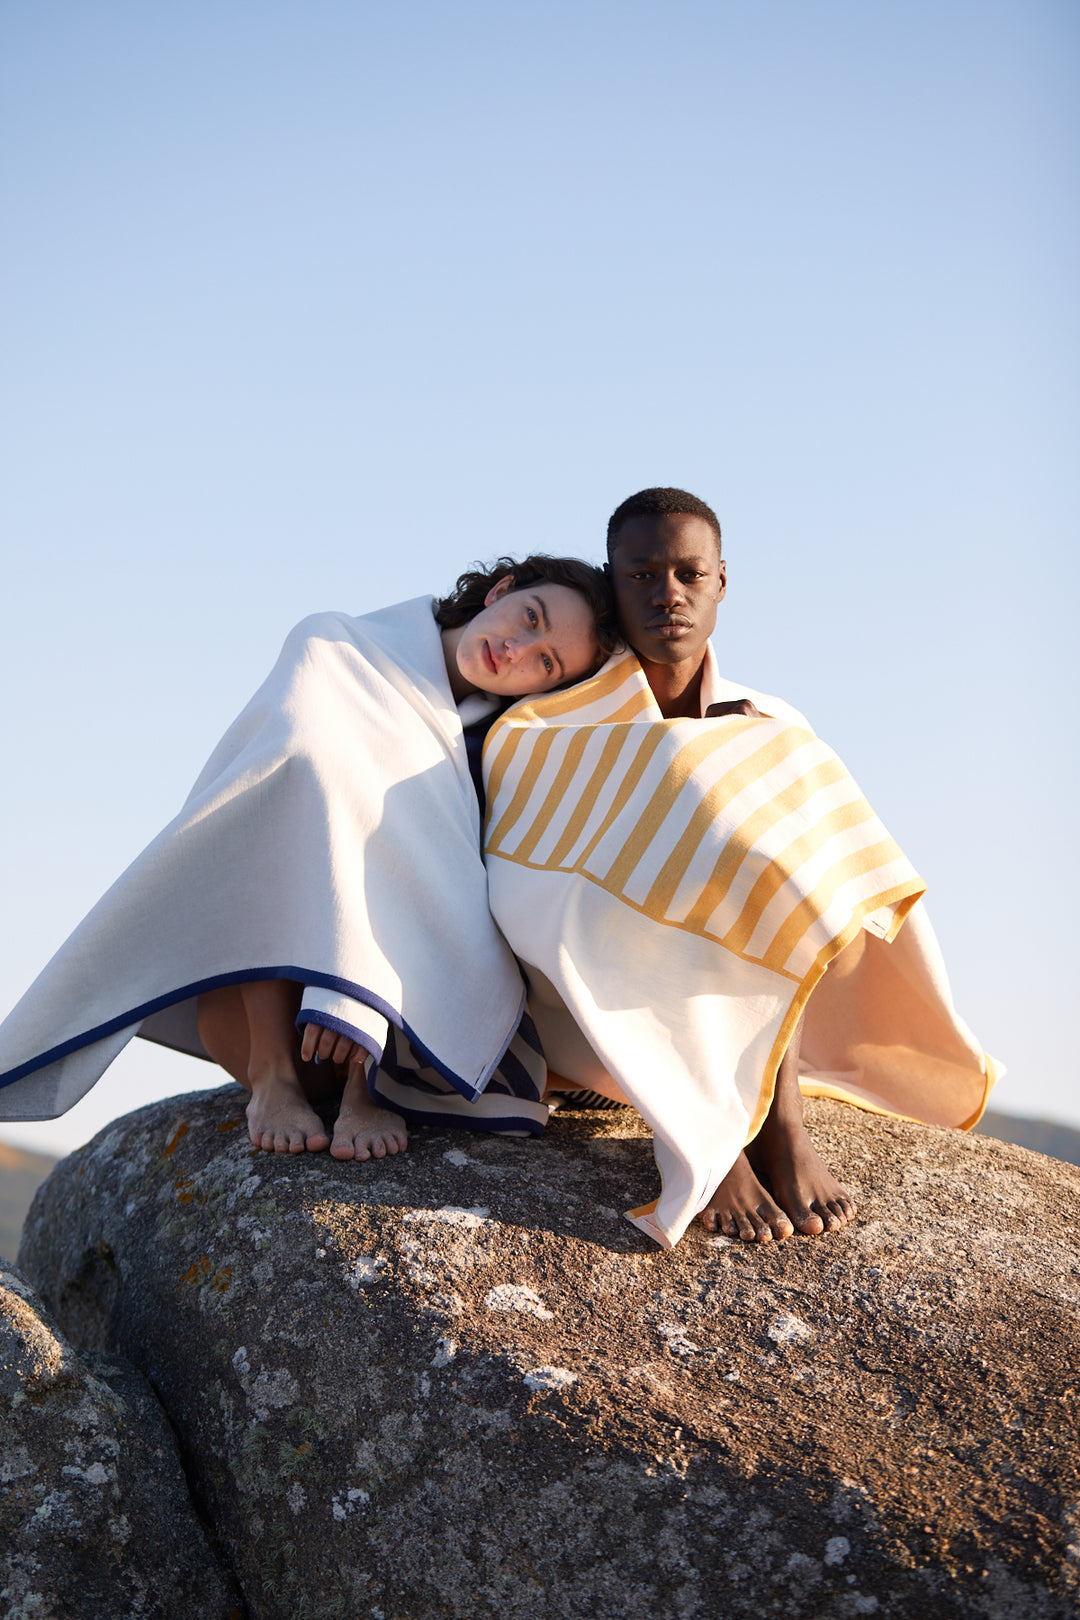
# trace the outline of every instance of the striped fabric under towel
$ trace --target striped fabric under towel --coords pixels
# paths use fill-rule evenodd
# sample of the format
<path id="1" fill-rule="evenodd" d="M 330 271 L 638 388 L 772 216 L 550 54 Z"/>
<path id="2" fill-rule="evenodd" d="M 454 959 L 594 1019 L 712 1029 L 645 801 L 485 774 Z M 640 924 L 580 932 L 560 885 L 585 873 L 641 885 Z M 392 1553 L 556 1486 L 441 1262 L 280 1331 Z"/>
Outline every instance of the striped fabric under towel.
<path id="1" fill-rule="evenodd" d="M 663 720 L 635 655 L 625 651 L 588 683 L 515 707 L 494 726 L 484 751 L 488 806 L 485 852 L 493 914 L 527 972 L 531 1006 L 550 1066 L 574 1085 L 591 1086 L 610 1077 L 652 1125 L 663 1190 L 656 1203 L 630 1215 L 660 1243 L 674 1243 L 760 1126 L 771 1103 L 777 1067 L 814 987 L 831 980 L 817 1020 L 808 1014 L 803 1043 L 804 1088 L 940 1123 L 969 1124 L 982 1109 L 989 1071 L 982 1051 L 955 1013 L 933 936 L 918 904 L 925 886 L 830 747 L 774 700 L 751 694 L 767 717 Z M 710 651 L 703 703 L 722 694 Z"/>

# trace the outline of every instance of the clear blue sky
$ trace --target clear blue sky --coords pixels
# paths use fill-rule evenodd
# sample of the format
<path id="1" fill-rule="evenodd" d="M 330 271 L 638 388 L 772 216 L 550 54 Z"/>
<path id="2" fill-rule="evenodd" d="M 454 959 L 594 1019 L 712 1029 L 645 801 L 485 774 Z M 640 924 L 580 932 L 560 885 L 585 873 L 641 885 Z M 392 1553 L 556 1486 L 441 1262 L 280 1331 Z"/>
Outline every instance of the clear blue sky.
<path id="1" fill-rule="evenodd" d="M 0 1002 L 5 1009 L 121 868 L 176 810 L 213 743 L 262 676 L 290 624 L 314 608 L 368 609 L 445 585 L 472 558 L 540 548 L 600 557 L 608 512 L 637 487 L 674 482 L 698 492 L 720 512 L 731 580 L 716 638 L 724 672 L 793 701 L 840 752 L 924 876 L 961 1011 L 1010 1070 L 997 1106 L 1080 1123 L 1074 1040 L 1076 572 L 1078 9 L 1072 0 L 792 0 L 369 5 L 355 0 L 186 0 L 183 6 L 53 0 L 0 8 L 0 278 L 3 284 L 2 733 Z M 81 1108 L 56 1125 L 3 1134 L 61 1151 L 145 1097 L 214 1081 L 214 1070 L 136 1043 Z"/>

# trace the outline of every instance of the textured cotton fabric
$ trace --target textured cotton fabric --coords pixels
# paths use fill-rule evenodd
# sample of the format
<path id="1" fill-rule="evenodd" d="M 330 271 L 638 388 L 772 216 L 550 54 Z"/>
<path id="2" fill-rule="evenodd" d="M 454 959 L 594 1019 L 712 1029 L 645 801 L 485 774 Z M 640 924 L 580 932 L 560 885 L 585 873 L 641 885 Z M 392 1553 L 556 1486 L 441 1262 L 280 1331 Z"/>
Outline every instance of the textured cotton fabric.
<path id="1" fill-rule="evenodd" d="M 194 998 L 203 989 L 254 979 L 288 977 L 308 987 L 313 1020 L 344 1031 L 381 1057 L 395 1032 L 387 1070 L 399 1077 L 411 1047 L 415 1064 L 431 1072 L 420 1088 L 450 1090 L 467 1103 L 481 1096 L 518 1026 L 525 993 L 519 971 L 488 910 L 477 801 L 430 598 L 424 597 L 359 618 L 326 613 L 306 619 L 291 633 L 272 673 L 218 745 L 179 815 L 118 880 L 52 960 L 0 1028 L 0 1118 L 49 1119 L 72 1107 L 135 1033 L 203 1058 Z M 547 1117 L 535 1079 L 526 1087 L 530 1128 L 540 1128 Z M 521 1124 L 515 1103 L 509 1125 Z"/>
<path id="2" fill-rule="evenodd" d="M 533 1014 L 550 1068 L 577 1086 L 601 1086 L 610 1077 L 651 1125 L 663 1189 L 656 1204 L 630 1214 L 660 1244 L 674 1244 L 769 1112 L 778 1066 L 804 1009 L 803 1061 L 806 1089 L 937 1123 L 970 1125 L 980 1114 L 994 1070 L 954 1009 L 938 947 L 918 902 L 925 887 L 832 750 L 786 704 L 720 679 L 709 648 L 701 703 L 749 695 L 766 717 L 664 720 L 634 652 L 616 655 L 597 676 L 573 689 L 519 704 L 494 724 L 484 754 L 488 808 L 485 847 L 492 912 L 526 970 Z"/>

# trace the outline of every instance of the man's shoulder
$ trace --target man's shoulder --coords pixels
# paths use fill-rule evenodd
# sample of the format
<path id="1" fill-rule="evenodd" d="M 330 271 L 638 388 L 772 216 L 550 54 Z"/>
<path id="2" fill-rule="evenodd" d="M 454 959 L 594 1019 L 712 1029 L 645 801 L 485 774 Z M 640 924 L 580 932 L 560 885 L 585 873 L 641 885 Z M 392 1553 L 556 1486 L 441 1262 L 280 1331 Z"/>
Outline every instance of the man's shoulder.
<path id="1" fill-rule="evenodd" d="M 710 703 L 730 701 L 748 697 L 763 714 L 810 730 L 814 729 L 804 715 L 792 705 L 772 694 L 766 693 L 722 675 L 714 668 L 711 674 L 712 678 L 703 681 L 702 700 L 703 711 Z"/>

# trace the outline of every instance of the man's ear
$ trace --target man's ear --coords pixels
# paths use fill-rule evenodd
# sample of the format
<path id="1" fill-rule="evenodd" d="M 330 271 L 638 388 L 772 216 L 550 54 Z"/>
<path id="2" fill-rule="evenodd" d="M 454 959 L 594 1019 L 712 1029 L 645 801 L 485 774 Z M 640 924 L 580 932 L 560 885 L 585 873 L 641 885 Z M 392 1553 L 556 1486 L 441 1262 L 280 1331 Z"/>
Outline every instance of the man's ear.
<path id="1" fill-rule="evenodd" d="M 505 575 L 491 587 L 484 598 L 485 607 L 490 606 L 509 591 L 514 586 L 514 579 L 512 575 Z"/>
<path id="2" fill-rule="evenodd" d="M 726 571 L 726 559 L 720 558 L 718 562 L 719 576 L 719 588 L 717 601 L 722 601 L 726 593 L 727 582 Z"/>

